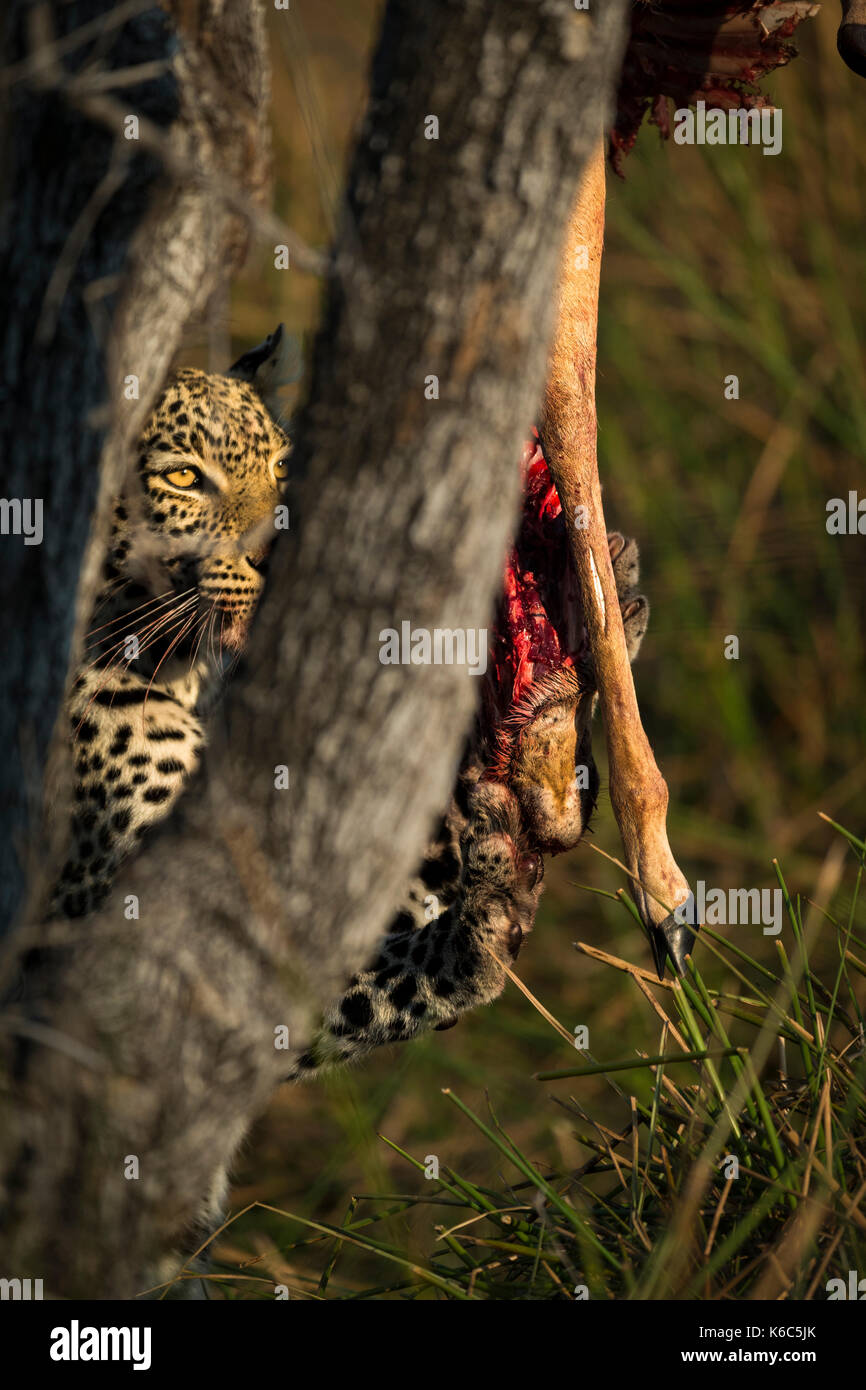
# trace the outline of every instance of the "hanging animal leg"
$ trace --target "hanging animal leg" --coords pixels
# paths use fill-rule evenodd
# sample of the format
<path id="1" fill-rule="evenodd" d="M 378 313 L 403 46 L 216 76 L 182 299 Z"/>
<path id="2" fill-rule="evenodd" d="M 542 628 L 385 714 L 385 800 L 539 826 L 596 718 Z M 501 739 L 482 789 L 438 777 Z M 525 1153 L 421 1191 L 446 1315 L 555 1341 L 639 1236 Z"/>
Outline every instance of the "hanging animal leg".
<path id="1" fill-rule="evenodd" d="M 543 448 L 569 523 L 572 551 L 580 582 L 587 629 L 608 745 L 611 797 L 639 910 L 650 940 L 660 978 L 667 954 L 680 974 L 693 937 L 687 926 L 677 923 L 672 912 L 688 898 L 689 886 L 673 857 L 665 830 L 668 790 L 641 723 L 606 534 L 596 454 L 595 370 L 599 279 L 604 225 L 605 181 L 604 152 L 602 141 L 588 163 L 571 219 L 561 275 L 559 312 L 542 424 Z"/>

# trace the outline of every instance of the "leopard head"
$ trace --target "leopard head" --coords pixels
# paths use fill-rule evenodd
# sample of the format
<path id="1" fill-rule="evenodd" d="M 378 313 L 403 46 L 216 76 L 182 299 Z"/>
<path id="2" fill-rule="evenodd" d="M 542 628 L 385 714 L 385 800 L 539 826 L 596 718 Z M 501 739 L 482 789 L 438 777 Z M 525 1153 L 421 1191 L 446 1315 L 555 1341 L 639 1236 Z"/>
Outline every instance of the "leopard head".
<path id="1" fill-rule="evenodd" d="M 193 369 L 181 369 L 162 393 L 140 438 L 136 472 L 118 506 L 112 561 L 115 570 L 133 587 L 129 598 L 160 596 L 186 619 L 189 638 L 206 630 L 210 651 L 241 651 L 263 586 L 266 563 L 278 527 L 289 474 L 290 438 L 271 411 L 284 349 L 282 327 L 260 347 L 239 360 L 226 376 Z"/>

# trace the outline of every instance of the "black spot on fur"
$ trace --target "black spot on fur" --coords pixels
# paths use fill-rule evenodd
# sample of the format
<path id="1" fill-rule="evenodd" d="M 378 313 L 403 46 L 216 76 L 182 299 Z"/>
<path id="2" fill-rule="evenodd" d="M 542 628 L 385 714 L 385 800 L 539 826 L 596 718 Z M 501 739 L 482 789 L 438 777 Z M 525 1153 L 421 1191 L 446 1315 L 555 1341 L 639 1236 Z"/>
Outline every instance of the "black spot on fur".
<path id="1" fill-rule="evenodd" d="M 149 787 L 143 794 L 144 800 L 153 803 L 162 803 L 170 797 L 171 793 L 171 788 L 160 786 L 155 787 Z M 133 781 L 138 780 L 134 778 Z"/>
<path id="2" fill-rule="evenodd" d="M 374 982 L 377 988 L 382 988 L 396 976 L 401 973 L 403 968 L 401 964 L 397 963 L 379 972 L 376 976 Z"/>
<path id="3" fill-rule="evenodd" d="M 429 859 L 424 863 L 421 876 L 425 885 L 432 890 L 439 889 L 448 884 L 453 884 L 459 875 L 460 863 L 452 847 L 447 847 L 440 856 L 434 859 Z"/>
<path id="4" fill-rule="evenodd" d="M 159 690 L 155 687 L 151 687 L 148 694 L 146 687 L 133 687 L 123 690 L 102 690 L 94 698 L 94 702 L 99 705 L 116 709 L 143 703 L 146 697 L 149 701 L 157 702 L 173 701 L 173 696 Z"/>
<path id="5" fill-rule="evenodd" d="M 174 758 L 161 759 L 156 764 L 156 770 L 161 773 L 165 774 L 174 773 L 181 773 L 185 771 L 185 766 L 181 760 Z"/>
<path id="6" fill-rule="evenodd" d="M 353 1026 L 357 1028 L 362 1028 L 368 1025 L 372 1019 L 372 1008 L 369 997 L 364 993 L 358 992 L 347 995 L 341 1002 L 341 1012 L 344 1018 Z"/>
<path id="7" fill-rule="evenodd" d="M 413 976 L 408 976 L 390 991 L 389 998 L 394 1007 L 401 1010 L 406 1008 L 415 996 L 417 992 L 417 982 Z"/>

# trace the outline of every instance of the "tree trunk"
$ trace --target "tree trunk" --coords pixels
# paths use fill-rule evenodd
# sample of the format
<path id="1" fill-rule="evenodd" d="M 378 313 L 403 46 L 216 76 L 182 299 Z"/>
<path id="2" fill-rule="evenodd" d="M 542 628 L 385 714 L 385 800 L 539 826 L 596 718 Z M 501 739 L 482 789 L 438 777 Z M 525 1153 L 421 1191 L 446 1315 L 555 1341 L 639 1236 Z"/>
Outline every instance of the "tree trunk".
<path id="1" fill-rule="evenodd" d="M 294 1046 L 304 1044 L 315 1008 L 371 953 L 435 816 L 447 800 L 477 690 L 465 667 L 382 665 L 379 634 L 386 628 L 486 628 L 518 504 L 520 447 L 541 400 L 562 238 L 584 160 L 607 109 L 621 47 L 623 4 L 610 3 L 596 16 L 521 0 L 390 0 L 373 69 L 369 111 L 356 148 L 307 406 L 298 425 L 291 532 L 277 552 L 247 658 L 217 721 L 204 771 L 173 820 L 124 871 L 105 910 L 81 925 L 48 928 L 18 1018 L 7 1020 L 18 1110 L 3 1120 L 1 1163 L 14 1238 L 3 1267 L 38 1269 L 53 1293 L 119 1297 L 140 1290 L 144 1272 L 188 1224 L 215 1169 L 229 1161 L 239 1138 L 287 1067 L 274 1030 L 288 1024 Z M 124 920 L 124 901 L 133 893 L 140 901 L 140 921 Z M 140 1180 L 124 1179 L 124 1156 L 139 1157 Z M 289 766 L 290 790 L 275 790 L 274 769 Z"/>
<path id="2" fill-rule="evenodd" d="M 4 220 L 0 242 L 0 450 L 6 499 L 42 501 L 42 543 L 7 534 L 0 545 L 0 579 L 7 615 L 0 714 L 2 834 L 0 838 L 0 936 L 8 930 L 21 906 L 28 869 L 45 870 L 40 808 L 44 767 L 76 640 L 76 613 L 89 611 L 104 541 L 106 504 L 116 495 L 134 444 L 191 321 L 237 261 L 245 240 L 240 201 L 260 202 L 265 189 L 268 76 L 262 16 L 254 0 L 202 0 L 188 43 L 178 53 L 174 29 L 164 11 L 95 0 L 40 5 L 12 0 L 5 21 L 2 73 L 11 89 L 7 116 Z M 56 779 L 62 785 L 65 741 L 58 740 Z"/>

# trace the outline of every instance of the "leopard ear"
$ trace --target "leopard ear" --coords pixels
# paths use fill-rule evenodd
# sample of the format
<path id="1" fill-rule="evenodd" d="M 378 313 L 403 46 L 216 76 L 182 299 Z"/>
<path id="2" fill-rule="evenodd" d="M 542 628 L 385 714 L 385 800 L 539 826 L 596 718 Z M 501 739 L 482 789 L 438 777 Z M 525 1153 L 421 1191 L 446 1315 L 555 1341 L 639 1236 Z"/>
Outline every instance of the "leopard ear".
<path id="1" fill-rule="evenodd" d="M 261 344 L 243 354 L 230 368 L 228 375 L 248 382 L 254 386 L 272 415 L 279 420 L 284 413 L 281 391 L 298 380 L 303 372 L 303 363 L 299 340 L 293 335 L 287 334 L 282 322 Z"/>

